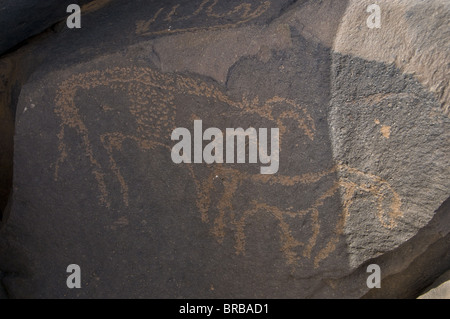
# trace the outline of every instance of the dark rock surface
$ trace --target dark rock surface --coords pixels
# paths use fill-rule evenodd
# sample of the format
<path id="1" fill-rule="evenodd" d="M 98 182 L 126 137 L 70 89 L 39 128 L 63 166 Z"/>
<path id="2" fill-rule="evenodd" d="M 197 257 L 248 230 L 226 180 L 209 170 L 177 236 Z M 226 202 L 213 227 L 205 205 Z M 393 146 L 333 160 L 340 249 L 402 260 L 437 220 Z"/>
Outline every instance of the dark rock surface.
<path id="1" fill-rule="evenodd" d="M 0 299 L 7 299 L 8 297 L 7 293 L 3 287 L 3 285 L 1 285 L 0 288 Z M 3 277 L 1 273 L 0 274 L 0 278 L 2 278 Z"/>
<path id="2" fill-rule="evenodd" d="M 15 111 L 21 87 L 40 61 L 43 55 L 39 56 L 38 52 L 28 52 L 28 48 L 33 44 L 33 36 L 40 34 L 38 42 L 55 32 L 49 28 L 61 21 L 60 26 L 65 24 L 64 18 L 69 15 L 66 11 L 68 4 L 76 4 L 81 5 L 85 14 L 93 12 L 109 4 L 110 0 L 96 0 L 92 1 L 86 0 L 55 1 L 49 0 L 44 1 L 30 0 L 11 1 L 5 0 L 0 5 L 0 55 L 4 54 L 9 51 L 13 53 L 2 57 L 0 64 L 0 137 L 0 193 L 0 220 L 2 220 L 3 211 L 7 203 L 12 185 L 13 157 L 13 143 Z"/>
<path id="3" fill-rule="evenodd" d="M 431 75 L 436 61 L 422 64 L 415 75 L 404 71 L 404 66 L 367 50 L 352 49 L 343 44 L 347 30 L 354 30 L 349 18 L 361 5 L 356 1 L 197 1 L 100 1 L 85 14 L 81 30 L 68 30 L 63 23 L 55 27 L 55 32 L 33 42 L 13 61 L 27 61 L 16 104 L 10 86 L 4 85 L 10 100 L 3 103 L 15 112 L 14 189 L 10 218 L 0 233 L 0 278 L 5 295 L 14 298 L 306 298 L 311 297 L 340 298 L 415 297 L 449 266 L 450 121 L 445 111 L 447 87 L 439 75 Z M 260 164 L 174 164 L 170 157 L 172 129 L 185 126 L 193 133 L 193 121 L 201 118 L 204 128 L 280 128 L 280 170 L 274 175 L 260 175 Z M 66 285 L 66 267 L 77 263 L 82 269 L 82 289 L 69 290 Z M 366 285 L 368 263 L 378 263 L 382 270 L 382 288 L 370 290 Z M 406 8 L 391 6 L 391 16 L 402 15 Z M 352 33 L 356 43 L 366 36 L 362 30 Z M 420 10 L 412 5 L 407 11 Z"/>
<path id="4" fill-rule="evenodd" d="M 450 299 L 450 270 L 441 275 L 431 286 L 427 288 L 427 290 L 418 298 L 421 299 Z"/>
<path id="5" fill-rule="evenodd" d="M 1 149 L 0 158 L 0 223 L 3 219 L 3 211 L 6 206 L 8 198 L 9 198 L 12 185 L 13 157 L 13 146 L 14 124 L 14 118 L 12 110 L 7 105 L 6 92 L 3 90 L 1 91 L 3 99 L 0 103 L 0 136 L 2 137 L 0 140 L 0 151 Z M 5 87 L 1 85 L 3 89 Z"/>
<path id="6" fill-rule="evenodd" d="M 62 20 L 69 15 L 66 11 L 69 4 L 76 4 L 81 5 L 90 1 L 88 0 L 47 0 L 43 1 L 35 0 L 3 0 L 0 6 L 0 54 L 2 54 L 29 38 L 42 32 L 56 23 Z"/>

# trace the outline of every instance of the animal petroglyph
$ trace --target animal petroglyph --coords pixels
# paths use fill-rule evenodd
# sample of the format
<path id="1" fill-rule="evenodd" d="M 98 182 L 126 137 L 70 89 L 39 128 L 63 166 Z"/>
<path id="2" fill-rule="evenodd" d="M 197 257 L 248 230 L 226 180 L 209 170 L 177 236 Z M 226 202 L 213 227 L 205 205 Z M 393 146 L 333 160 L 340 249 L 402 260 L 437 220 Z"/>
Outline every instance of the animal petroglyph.
<path id="1" fill-rule="evenodd" d="M 144 36 L 158 35 L 185 32 L 190 32 L 202 30 L 216 30 L 235 27 L 239 26 L 257 18 L 267 11 L 271 5 L 270 1 L 259 1 L 256 3 L 240 3 L 232 8 L 225 11 L 220 9 L 220 2 L 226 1 L 212 0 L 202 0 L 196 8 L 191 14 L 186 14 L 180 13 L 180 3 L 171 7 L 162 7 L 148 20 L 141 20 L 136 23 L 136 34 Z M 201 21 L 213 21 L 207 26 L 200 26 L 172 28 L 170 24 L 175 24 L 179 22 L 184 22 L 196 18 Z"/>
<path id="2" fill-rule="evenodd" d="M 109 207 L 108 193 L 104 179 L 104 171 L 94 154 L 88 130 L 83 120 L 79 109 L 75 104 L 75 96 L 79 90 L 87 90 L 99 87 L 107 87 L 113 90 L 122 90 L 130 99 L 130 112 L 136 121 L 136 134 L 125 134 L 121 132 L 106 132 L 100 136 L 100 140 L 110 156 L 111 166 L 121 184 L 124 203 L 128 203 L 128 188 L 115 162 L 112 154 L 114 150 L 120 150 L 124 141 L 130 140 L 135 142 L 144 150 L 148 150 L 158 146 L 169 148 L 170 135 L 175 128 L 176 107 L 174 100 L 176 95 L 203 97 L 219 103 L 223 103 L 238 111 L 243 115 L 248 114 L 255 114 L 276 124 L 282 136 L 287 130 L 284 120 L 296 121 L 298 127 L 310 139 L 314 139 L 315 124 L 307 110 L 294 101 L 276 96 L 262 103 L 256 98 L 251 100 L 244 98 L 240 101 L 232 100 L 218 88 L 201 81 L 179 75 L 172 76 L 157 72 L 148 68 L 114 68 L 103 71 L 96 71 L 75 75 L 61 85 L 55 101 L 56 105 L 55 112 L 61 119 L 61 128 L 58 134 L 60 157 L 56 165 L 55 175 L 57 179 L 60 165 L 67 158 L 67 147 L 64 141 L 65 132 L 67 128 L 73 128 L 82 139 L 85 152 L 93 167 L 93 172 L 101 191 L 101 202 Z M 282 141 L 280 136 L 280 151 L 282 148 Z"/>
<path id="3" fill-rule="evenodd" d="M 397 225 L 397 220 L 402 216 L 401 207 L 401 199 L 388 183 L 377 176 L 361 172 L 345 165 L 337 165 L 330 169 L 320 172 L 294 176 L 284 176 L 252 175 L 232 169 L 221 166 L 212 172 L 208 179 L 201 183 L 196 180 L 199 191 L 198 207 L 202 215 L 202 221 L 213 224 L 213 232 L 219 241 L 223 240 L 226 220 L 235 227 L 235 245 L 236 253 L 245 254 L 245 228 L 251 218 L 259 218 L 258 214 L 267 214 L 278 222 L 281 246 L 288 264 L 295 265 L 299 260 L 301 256 L 309 259 L 313 259 L 315 268 L 336 249 L 336 245 L 344 231 L 346 220 L 350 216 L 353 203 L 357 192 L 367 193 L 373 201 L 378 221 L 386 228 L 391 229 Z M 310 185 L 317 184 L 333 174 L 338 172 L 342 174 L 340 179 L 335 181 L 332 186 L 320 195 L 310 207 L 297 210 L 268 205 L 264 199 L 265 194 L 260 198 L 253 198 L 248 209 L 240 213 L 233 205 L 233 199 L 242 182 L 250 180 L 253 185 L 268 184 L 274 187 L 281 186 L 283 191 L 287 189 L 294 189 L 298 184 Z M 324 246 L 312 257 L 312 251 L 316 244 L 320 229 L 320 209 L 326 200 L 334 196 L 340 192 L 343 199 L 343 208 L 335 227 L 333 235 Z M 291 235 L 293 230 L 288 220 L 309 218 L 312 230 L 312 234 L 307 242 L 300 242 Z M 218 176 L 223 182 L 223 194 L 214 208 L 211 204 L 211 195 L 214 191 L 214 181 Z M 211 222 L 209 218 L 212 210 L 218 210 L 218 216 Z M 297 252 L 299 247 L 301 248 L 301 252 Z"/>
<path id="4" fill-rule="evenodd" d="M 171 150 L 171 132 L 177 127 L 176 118 L 180 101 L 188 97 L 204 98 L 211 103 L 222 104 L 240 117 L 255 116 L 271 123 L 280 129 L 280 152 L 283 151 L 283 136 L 289 134 L 286 122 L 295 123 L 295 129 L 302 132 L 307 140 L 313 141 L 317 130 L 314 121 L 306 108 L 295 101 L 277 96 L 261 102 L 258 98 L 233 99 L 216 85 L 178 74 L 166 74 L 147 68 L 134 67 L 130 68 L 116 67 L 73 75 L 60 85 L 55 100 L 55 113 L 60 120 L 60 130 L 57 136 L 59 155 L 55 169 L 55 179 L 58 180 L 62 166 L 69 156 L 66 134 L 75 131 L 80 140 L 82 149 L 90 164 L 91 171 L 97 183 L 100 195 L 100 204 L 111 207 L 111 196 L 106 177 L 112 173 L 120 185 L 123 204 L 128 207 L 130 200 L 129 186 L 115 157 L 123 148 L 124 143 L 133 143 L 143 152 L 159 148 Z M 346 221 L 352 211 L 356 193 L 361 192 L 367 195 L 373 203 L 375 217 L 386 229 L 394 228 L 401 215 L 401 199 L 388 183 L 380 178 L 344 165 L 338 165 L 320 172 L 313 172 L 295 176 L 253 174 L 221 164 L 214 166 L 206 178 L 200 179 L 195 164 L 184 164 L 193 180 L 197 193 L 197 206 L 202 221 L 211 227 L 211 232 L 220 243 L 226 236 L 227 224 L 233 229 L 236 254 L 246 254 L 246 229 L 250 221 L 257 219 L 263 214 L 275 221 L 279 228 L 280 246 L 288 264 L 295 266 L 302 257 L 313 262 L 315 268 L 334 251 L 343 234 Z M 98 136 L 91 135 L 82 110 L 77 106 L 76 99 L 78 94 L 100 88 L 120 92 L 126 95 L 129 102 L 128 110 L 134 120 L 132 132 L 123 129 L 106 129 Z M 267 201 L 263 191 L 253 198 L 249 198 L 245 209 L 235 207 L 235 197 L 244 182 L 251 183 L 252 187 L 269 186 L 276 193 L 288 194 L 299 185 L 315 187 L 326 179 L 333 181 L 328 189 L 320 193 L 309 207 L 300 208 L 274 206 Z M 327 200 L 340 195 L 342 202 L 342 211 L 337 213 L 333 234 L 329 236 L 325 245 L 316 248 L 321 230 L 321 209 Z M 310 238 L 303 242 L 296 238 L 292 224 L 296 220 L 306 221 L 310 230 Z M 109 163 L 99 161 L 101 149 L 96 146 L 101 144 L 109 159 Z M 106 114 L 115 108 L 103 104 L 101 114 Z M 333 179 L 334 174 L 340 177 Z"/>

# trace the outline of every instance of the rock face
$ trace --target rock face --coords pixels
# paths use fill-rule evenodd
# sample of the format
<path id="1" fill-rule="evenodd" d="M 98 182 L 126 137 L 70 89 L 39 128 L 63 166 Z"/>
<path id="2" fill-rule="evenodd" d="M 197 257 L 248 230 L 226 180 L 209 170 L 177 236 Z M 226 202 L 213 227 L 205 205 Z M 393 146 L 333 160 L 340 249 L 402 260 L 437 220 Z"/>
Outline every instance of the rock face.
<path id="1" fill-rule="evenodd" d="M 0 183 L 0 222 L 2 219 L 3 211 L 7 203 L 12 185 L 13 157 L 13 142 L 15 109 L 21 87 L 39 62 L 36 56 L 31 59 L 30 64 L 26 62 L 31 56 L 26 47 L 24 41 L 32 42 L 29 38 L 42 32 L 63 19 L 70 14 L 66 12 L 68 4 L 82 4 L 83 12 L 88 13 L 95 11 L 108 4 L 110 0 L 101 0 L 91 1 L 85 0 L 77 1 L 73 0 L 63 1 L 34 1 L 26 0 L 16 1 L 4 0 L 0 6 L 0 54 L 10 51 L 17 47 L 22 45 L 22 49 L 17 49 L 14 53 L 3 57 L 0 62 Z"/>
<path id="2" fill-rule="evenodd" d="M 81 5 L 85 4 L 90 6 L 84 9 L 91 9 L 109 1 L 107 0 L 98 0 L 94 1 L 84 0 L 47 0 L 43 1 L 29 0 L 3 0 L 0 6 L 0 54 L 2 54 L 18 45 L 23 41 L 42 32 L 56 23 L 62 20 L 71 14 L 66 12 L 68 5 L 73 4 Z"/>
<path id="3" fill-rule="evenodd" d="M 12 104 L 8 92 L 10 88 L 7 77 L 2 77 L 0 84 L 1 91 L 0 110 L 0 136 L 2 137 L 0 140 L 0 151 L 1 149 L 0 158 L 0 223 L 3 218 L 3 211 L 7 203 L 8 198 L 10 194 L 10 190 L 12 186 L 13 156 L 13 146 L 14 124 L 14 119 L 13 110 L 8 106 Z"/>
<path id="4" fill-rule="evenodd" d="M 450 271 L 447 271 L 447 272 L 437 279 L 435 283 L 430 287 L 429 288 L 424 294 L 419 297 L 419 299 L 450 299 Z"/>
<path id="5" fill-rule="evenodd" d="M 28 69 L 15 110 L 14 194 L 9 220 L 0 233 L 0 278 L 7 296 L 15 298 L 143 297 L 148 298 L 410 298 L 415 297 L 449 267 L 450 121 L 448 117 L 449 23 L 450 5 L 445 1 L 422 2 L 378 1 L 383 13 L 380 29 L 369 29 L 366 24 L 368 1 L 197 1 L 147 2 L 101 1 L 86 7 L 81 30 L 70 30 L 61 25 L 56 33 L 31 44 L 19 58 L 36 66 Z M 203 128 L 278 128 L 280 133 L 279 170 L 274 175 L 262 175 L 258 164 L 176 164 L 171 160 L 172 130 L 185 127 L 193 133 L 195 120 L 202 120 Z M 82 268 L 82 289 L 68 290 L 66 268 L 73 263 Z M 368 264 L 378 264 L 381 269 L 381 289 L 371 289 L 366 285 Z"/>

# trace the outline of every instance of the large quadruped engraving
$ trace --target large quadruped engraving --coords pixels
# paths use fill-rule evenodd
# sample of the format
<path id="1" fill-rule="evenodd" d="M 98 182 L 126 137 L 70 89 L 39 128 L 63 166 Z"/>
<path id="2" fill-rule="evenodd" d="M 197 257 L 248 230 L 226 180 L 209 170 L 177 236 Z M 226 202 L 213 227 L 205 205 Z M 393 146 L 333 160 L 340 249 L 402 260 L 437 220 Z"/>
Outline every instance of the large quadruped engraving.
<path id="1" fill-rule="evenodd" d="M 290 147 L 282 139 L 294 130 L 301 133 L 307 141 L 315 141 L 316 125 L 307 107 L 293 100 L 278 96 L 262 101 L 257 97 L 234 99 L 227 95 L 219 86 L 180 74 L 165 74 L 149 68 L 131 67 L 116 67 L 73 75 L 60 85 L 55 101 L 55 113 L 60 120 L 59 143 L 59 156 L 55 169 L 55 180 L 59 179 L 60 173 L 70 153 L 66 136 L 75 132 L 81 142 L 81 149 L 88 161 L 98 188 L 100 205 L 111 207 L 111 197 L 120 195 L 124 208 L 130 205 L 130 195 L 133 185 L 127 181 L 116 158 L 126 143 L 133 143 L 142 153 L 165 149 L 170 154 L 172 144 L 171 133 L 176 127 L 187 123 L 177 123 L 177 115 L 181 113 L 194 115 L 197 110 L 183 108 L 183 101 L 187 99 L 203 99 L 212 105 L 221 104 L 231 113 L 243 118 L 252 116 L 280 129 L 280 153 L 289 152 Z M 279 245 L 288 265 L 294 267 L 303 262 L 310 262 L 315 269 L 334 252 L 344 233 L 346 220 L 355 211 L 354 202 L 357 194 L 372 202 L 373 211 L 357 212 L 361 214 L 372 214 L 384 228 L 392 229 L 401 215 L 401 198 L 389 184 L 379 177 L 339 163 L 322 171 L 313 171 L 303 174 L 280 172 L 274 175 L 263 175 L 224 164 L 208 165 L 206 174 L 200 174 L 196 164 L 185 164 L 185 168 L 192 178 L 197 196 L 196 204 L 201 220 L 210 227 L 211 233 L 220 244 L 227 236 L 233 241 L 236 254 L 245 255 L 248 250 L 247 246 L 249 225 L 261 223 L 261 217 L 274 223 L 278 229 L 271 229 L 273 236 L 279 238 Z M 127 106 L 119 109 L 128 113 L 133 122 L 102 128 L 101 134 L 92 134 L 77 100 L 77 94 L 101 90 L 126 97 Z M 342 207 L 336 212 L 326 212 L 323 205 L 332 198 L 341 199 Z M 111 112 L 116 112 L 113 106 L 103 103 L 99 114 L 106 120 Z M 110 185 L 111 175 L 119 183 L 121 194 L 112 194 Z M 270 197 L 286 198 L 286 204 L 274 204 L 264 190 L 269 190 Z M 303 201 L 302 197 L 305 192 L 317 194 L 313 201 Z M 238 206 L 239 193 L 245 193 L 245 203 Z M 107 161 L 101 160 L 102 154 L 106 154 Z M 300 231 L 297 225 L 303 225 Z"/>

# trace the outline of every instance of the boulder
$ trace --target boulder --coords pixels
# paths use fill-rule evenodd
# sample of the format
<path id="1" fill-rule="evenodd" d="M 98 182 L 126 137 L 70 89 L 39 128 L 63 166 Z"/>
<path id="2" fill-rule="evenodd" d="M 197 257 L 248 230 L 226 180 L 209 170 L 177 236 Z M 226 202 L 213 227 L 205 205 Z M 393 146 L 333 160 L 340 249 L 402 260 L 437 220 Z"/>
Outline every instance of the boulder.
<path id="1" fill-rule="evenodd" d="M 448 29 L 450 9 L 449 1 L 381 1 L 381 29 L 366 26 L 368 1 L 205 1 L 200 1 L 138 2 L 115 1 L 83 18 L 83 28 L 74 31 L 61 26 L 53 35 L 32 42 L 19 60 L 39 61 L 23 82 L 15 109 L 14 170 L 14 189 L 10 218 L 0 233 L 0 269 L 3 273 L 2 284 L 10 298 L 415 298 L 449 267 L 450 120 L 448 116 L 448 37 L 442 30 Z M 260 173 L 261 163 L 174 163 L 170 155 L 176 142 L 171 137 L 176 127 L 194 131 L 194 120 L 202 120 L 203 129 L 252 128 L 279 128 L 279 170 L 272 176 Z M 82 289 L 69 289 L 66 284 L 68 265 L 80 265 Z M 381 269 L 381 288 L 368 288 L 367 266 L 376 263 Z"/>
<path id="2" fill-rule="evenodd" d="M 46 0 L 42 1 L 32 0 L 4 0 L 0 6 L 0 28 L 1 32 L 0 39 L 0 55 L 3 54 L 33 36 L 37 35 L 61 21 L 70 15 L 67 11 L 67 7 L 71 4 L 86 5 L 85 11 L 95 9 L 110 1 L 111 0 L 96 0 L 92 1 L 88 0 Z"/>
<path id="3" fill-rule="evenodd" d="M 35 51 L 32 56 L 28 50 L 33 42 L 32 37 L 40 34 L 37 41 L 41 41 L 46 36 L 51 35 L 52 31 L 48 32 L 47 29 L 57 24 L 70 14 L 66 12 L 68 4 L 80 4 L 84 15 L 97 10 L 108 4 L 111 0 L 100 0 L 90 1 L 86 0 L 74 1 L 31 1 L 27 0 L 15 1 L 4 0 L 0 7 L 0 29 L 2 33 L 0 37 L 0 55 L 12 50 L 11 54 L 4 55 L 0 63 L 0 137 L 0 193 L 0 222 L 2 219 L 3 211 L 7 203 L 12 185 L 13 159 L 13 142 L 15 111 L 21 87 L 40 61 Z M 64 25 L 65 21 L 59 24 Z"/>
<path id="4" fill-rule="evenodd" d="M 1 135 L 0 144 L 0 224 L 3 219 L 3 211 L 6 206 L 9 197 L 12 184 L 13 158 L 13 146 L 14 124 L 14 111 L 10 107 L 11 103 L 10 94 L 11 89 L 9 76 L 10 72 L 3 71 L 0 75 L 0 137 Z"/>
<path id="5" fill-rule="evenodd" d="M 450 299 L 450 271 L 447 271 L 434 282 L 433 285 L 428 288 L 418 299 Z"/>
<path id="6" fill-rule="evenodd" d="M 6 292 L 2 286 L 0 286 L 0 299 L 7 299 L 8 297 Z M 1 272 L 0 275 L 1 277 Z"/>

